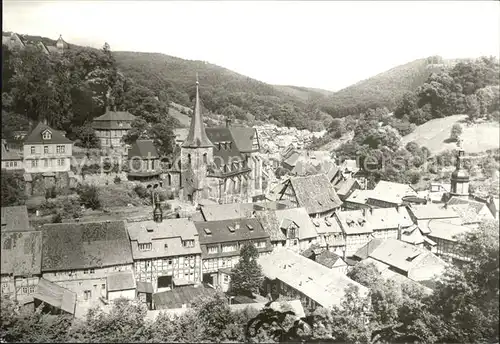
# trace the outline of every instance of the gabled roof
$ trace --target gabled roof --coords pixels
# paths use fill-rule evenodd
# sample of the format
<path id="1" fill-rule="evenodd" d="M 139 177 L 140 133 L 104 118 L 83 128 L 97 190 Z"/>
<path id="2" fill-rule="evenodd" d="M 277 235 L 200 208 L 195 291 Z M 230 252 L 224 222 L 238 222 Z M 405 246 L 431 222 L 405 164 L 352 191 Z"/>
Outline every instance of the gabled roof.
<path id="1" fill-rule="evenodd" d="M 205 221 L 213 221 L 234 219 L 247 217 L 251 217 L 254 211 L 257 212 L 267 209 L 272 210 L 287 208 L 286 204 L 279 202 L 256 202 L 252 203 L 239 203 L 217 204 L 210 204 L 200 207 Z"/>
<path id="2" fill-rule="evenodd" d="M 103 221 L 101 222 L 70 223 L 46 224 L 42 226 L 43 238 L 42 271 L 75 270 L 129 264 L 133 263 L 130 242 L 124 221 Z"/>
<path id="3" fill-rule="evenodd" d="M 296 196 L 299 206 L 306 208 L 308 214 L 313 214 L 325 212 L 337 208 L 341 206 L 342 202 L 337 195 L 337 193 L 324 173 L 315 175 L 303 177 L 293 177 L 289 179 L 288 187 L 292 186 Z"/>
<path id="4" fill-rule="evenodd" d="M 134 157 L 147 158 L 153 159 L 159 157 L 158 153 L 154 145 L 153 140 L 140 140 L 135 141 L 131 146 L 128 152 L 129 159 Z"/>
<path id="5" fill-rule="evenodd" d="M 256 217 L 258 218 L 264 229 L 269 236 L 271 241 L 286 241 L 286 236 L 280 228 L 280 223 L 274 210 L 266 210 L 268 211 L 263 211 L 256 213 Z"/>
<path id="6" fill-rule="evenodd" d="M 93 119 L 92 127 L 95 129 L 131 129 L 131 122 L 137 118 L 128 112 L 122 111 L 108 111 L 103 115 Z"/>
<path id="7" fill-rule="evenodd" d="M 107 292 L 114 291 L 120 291 L 134 289 L 136 288 L 136 283 L 133 272 L 129 271 L 120 272 L 112 273 L 107 276 Z"/>
<path id="8" fill-rule="evenodd" d="M 213 152 L 213 157 L 215 164 L 217 168 L 221 168 L 223 164 L 227 164 L 232 163 L 239 161 L 243 161 L 242 155 L 234 141 L 234 139 L 228 127 L 213 127 L 211 128 L 206 128 L 206 134 L 210 141 L 214 145 Z M 223 146 L 219 151 L 218 146 L 218 142 L 229 142 L 232 144 L 226 150 Z"/>
<path id="9" fill-rule="evenodd" d="M 41 273 L 42 241 L 42 233 L 39 231 L 26 231 L 24 232 L 3 232 L 1 235 L 1 274 L 12 274 L 16 276 L 37 275 Z"/>
<path id="10" fill-rule="evenodd" d="M 334 267 L 334 266 L 339 260 L 342 261 L 341 257 L 335 253 L 325 249 L 321 253 L 316 255 L 315 260 L 318 263 L 330 269 Z"/>
<path id="11" fill-rule="evenodd" d="M 317 233 L 314 225 L 305 208 L 291 208 L 293 209 L 276 210 L 276 216 L 278 221 L 283 227 L 283 222 L 287 220 L 295 223 L 298 227 L 298 236 L 300 240 L 317 237 Z"/>
<path id="12" fill-rule="evenodd" d="M 407 209 L 418 220 L 434 219 L 455 218 L 459 217 L 457 213 L 450 207 L 445 207 L 443 204 L 429 203 L 425 205 L 413 205 Z"/>
<path id="13" fill-rule="evenodd" d="M 356 282 L 350 279 L 344 274 L 328 268 L 296 253 L 287 249 L 282 248 L 273 250 L 269 255 L 259 257 L 258 261 L 262 268 L 263 274 L 271 280 L 278 279 L 307 296 L 323 307 L 329 308 L 335 305 L 340 305 L 343 298 L 346 287 L 350 284 L 358 287 L 360 294 L 364 296 L 368 294 L 368 289 Z"/>
<path id="14" fill-rule="evenodd" d="M 229 242 L 258 239 L 265 239 L 269 237 L 259 221 L 254 218 L 242 218 L 236 219 L 218 221 L 196 222 L 195 226 L 199 235 L 201 245 L 217 243 Z M 235 231 L 230 231 L 230 227 Z M 209 234 L 208 232 L 204 229 L 209 229 Z"/>
<path id="15" fill-rule="evenodd" d="M 360 188 L 359 184 L 356 179 L 352 178 L 345 180 L 337 184 L 335 188 L 339 196 L 344 196 L 357 184 L 358 189 Z"/>
<path id="16" fill-rule="evenodd" d="M 198 233 L 193 222 L 184 217 L 177 219 L 168 219 L 158 223 L 151 220 L 136 222 L 127 222 L 127 228 L 129 237 L 132 242 L 132 254 L 135 259 L 140 259 L 180 255 L 197 254 L 201 253 L 200 248 L 197 242 Z M 148 251 L 140 251 L 137 244 L 141 243 L 152 243 L 152 249 Z M 195 240 L 195 247 L 184 247 L 181 240 Z"/>
<path id="17" fill-rule="evenodd" d="M 25 145 L 30 144 L 72 144 L 73 142 L 64 136 L 60 131 L 54 129 L 43 123 L 41 121 L 25 139 L 24 142 Z M 50 140 L 44 140 L 42 135 L 46 130 L 50 130 L 52 136 Z"/>
<path id="18" fill-rule="evenodd" d="M 402 198 L 406 196 L 417 196 L 417 193 L 410 185 L 392 182 L 381 180 L 377 184 L 373 190 L 373 192 L 369 198 L 375 199 L 398 204 L 402 203 Z"/>
<path id="19" fill-rule="evenodd" d="M 428 234 L 429 237 L 434 238 L 442 239 L 455 242 L 456 240 L 456 236 L 467 233 L 471 232 L 472 230 L 470 227 L 453 224 L 445 221 L 434 220 L 430 220 L 428 224 L 428 228 L 432 231 Z"/>
<path id="20" fill-rule="evenodd" d="M 196 88 L 195 103 L 193 113 L 191 120 L 189 132 L 186 140 L 182 143 L 182 147 L 187 148 L 213 147 L 212 143 L 207 136 L 205 129 L 201 112 L 199 93 L 199 83 L 197 80 L 196 84 Z"/>
<path id="21" fill-rule="evenodd" d="M 19 206 L 1 207 L 1 232 L 16 231 L 31 231 L 27 209 L 26 205 Z"/>
<path id="22" fill-rule="evenodd" d="M 68 313 L 73 315 L 75 311 L 77 297 L 75 293 L 67 289 L 62 287 L 55 283 L 47 280 L 41 277 L 37 286 L 36 291 L 33 295 L 33 299 L 39 300 L 49 305 L 62 310 Z"/>
<path id="23" fill-rule="evenodd" d="M 206 287 L 202 285 L 196 286 L 187 286 L 179 288 L 175 288 L 172 290 L 153 294 L 153 301 L 157 309 L 165 309 L 180 308 L 185 304 L 188 308 L 192 301 L 198 297 L 206 295 L 211 295 L 215 293 L 214 289 Z"/>
<path id="24" fill-rule="evenodd" d="M 236 145 L 240 152 L 252 152 L 257 151 L 260 149 L 253 146 L 254 139 L 258 138 L 257 132 L 254 128 L 246 127 L 229 127 L 229 129 Z"/>
<path id="25" fill-rule="evenodd" d="M 434 256 L 434 260 L 440 263 L 444 267 L 445 263 L 441 260 L 433 255 L 430 251 L 395 239 L 373 239 L 357 251 L 353 256 L 363 259 L 369 257 L 408 273 L 413 267 L 417 265 L 428 256 Z"/>
<path id="26" fill-rule="evenodd" d="M 452 209 L 456 213 L 457 213 L 462 220 L 462 224 L 472 224 L 481 222 L 486 219 L 494 219 L 492 214 L 487 207 L 486 203 L 483 203 L 471 200 L 465 200 L 458 197 L 452 197 L 447 203 L 447 207 Z M 484 214 L 480 214 L 485 208 L 489 211 L 484 211 Z"/>
<path id="27" fill-rule="evenodd" d="M 353 193 L 344 201 L 347 202 L 359 204 L 366 204 L 368 200 L 372 195 L 373 194 L 373 190 L 354 190 Z"/>

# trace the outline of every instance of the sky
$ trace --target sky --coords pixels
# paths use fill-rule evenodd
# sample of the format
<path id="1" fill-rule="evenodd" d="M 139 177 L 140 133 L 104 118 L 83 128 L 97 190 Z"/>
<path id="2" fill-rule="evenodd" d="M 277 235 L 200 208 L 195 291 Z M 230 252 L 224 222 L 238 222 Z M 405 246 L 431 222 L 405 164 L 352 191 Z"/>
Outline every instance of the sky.
<path id="1" fill-rule="evenodd" d="M 335 91 L 404 63 L 437 54 L 445 58 L 461 58 L 500 55 L 500 2 L 494 1 L 345 1 L 150 1 L 41 1 L 3 0 L 3 30 L 58 39 L 60 33 L 68 43 L 100 47 L 107 41 L 112 50 L 123 51 L 158 52 L 186 59 L 207 61 L 267 83 L 320 88 Z"/>

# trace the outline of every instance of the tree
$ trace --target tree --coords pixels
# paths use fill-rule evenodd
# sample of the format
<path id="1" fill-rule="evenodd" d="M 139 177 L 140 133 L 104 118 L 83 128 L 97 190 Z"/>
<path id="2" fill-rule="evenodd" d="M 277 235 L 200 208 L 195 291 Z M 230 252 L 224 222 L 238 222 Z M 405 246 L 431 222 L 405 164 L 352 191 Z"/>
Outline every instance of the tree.
<path id="1" fill-rule="evenodd" d="M 99 139 L 98 139 L 94 129 L 89 125 L 85 125 L 80 127 L 75 131 L 76 138 L 78 138 L 79 139 L 82 146 L 88 149 L 93 148 L 98 148 L 100 145 Z"/>
<path id="2" fill-rule="evenodd" d="M 262 272 L 261 266 L 259 265 L 257 260 L 259 255 L 257 248 L 252 243 L 248 243 L 241 248 L 239 261 L 233 269 L 233 273 L 231 281 L 230 289 L 232 293 L 236 294 L 252 296 L 252 293 L 257 293 L 261 286 L 264 278 Z"/>
<path id="3" fill-rule="evenodd" d="M 455 123 L 451 128 L 450 139 L 456 142 L 459 141 L 461 135 L 463 131 L 462 132 L 462 128 L 459 123 Z"/>
<path id="4" fill-rule="evenodd" d="M 207 297 L 201 297 L 193 301 L 192 305 L 204 328 L 204 341 L 221 341 L 228 338 L 224 338 L 224 333 L 229 324 L 233 323 L 233 317 L 226 298 L 223 293 L 217 292 L 213 296 Z"/>
<path id="5" fill-rule="evenodd" d="M 2 207 L 9 206 L 20 205 L 24 204 L 26 197 L 24 190 L 25 185 L 22 173 L 8 172 L 3 169 L 1 179 L 1 201 Z"/>
<path id="6" fill-rule="evenodd" d="M 80 198 L 80 202 L 87 207 L 93 209 L 93 210 L 101 208 L 101 201 L 99 195 L 99 189 L 94 185 L 90 185 L 84 184 L 79 186 L 77 192 Z"/>
<path id="7" fill-rule="evenodd" d="M 466 106 L 466 112 L 468 116 L 469 121 L 473 122 L 480 117 L 480 105 L 478 101 L 477 97 L 474 93 L 470 95 L 466 96 L 465 100 Z"/>

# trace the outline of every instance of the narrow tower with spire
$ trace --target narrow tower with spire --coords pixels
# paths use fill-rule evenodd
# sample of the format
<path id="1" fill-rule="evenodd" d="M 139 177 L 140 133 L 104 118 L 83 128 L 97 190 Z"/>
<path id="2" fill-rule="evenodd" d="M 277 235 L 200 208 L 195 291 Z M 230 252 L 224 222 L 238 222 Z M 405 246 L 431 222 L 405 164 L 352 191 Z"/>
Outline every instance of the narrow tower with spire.
<path id="1" fill-rule="evenodd" d="M 456 167 L 455 171 L 451 174 L 451 189 L 450 196 L 455 196 L 463 198 L 469 198 L 469 175 L 464 166 L 465 152 L 462 146 L 459 142 L 458 149 Z"/>
<path id="2" fill-rule="evenodd" d="M 199 82 L 197 75 L 195 101 L 192 117 L 188 134 L 185 141 L 181 144 L 181 179 L 182 197 L 185 201 L 189 201 L 193 203 L 198 203 L 201 199 L 209 197 L 208 196 L 207 168 L 213 161 L 213 151 L 214 145 L 209 139 L 206 133 L 202 117 L 199 93 Z"/>

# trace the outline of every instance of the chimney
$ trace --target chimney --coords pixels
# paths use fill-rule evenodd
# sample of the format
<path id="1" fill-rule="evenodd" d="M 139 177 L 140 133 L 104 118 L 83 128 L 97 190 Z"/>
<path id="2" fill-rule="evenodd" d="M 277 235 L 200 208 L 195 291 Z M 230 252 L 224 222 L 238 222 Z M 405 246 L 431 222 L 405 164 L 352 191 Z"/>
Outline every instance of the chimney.
<path id="1" fill-rule="evenodd" d="M 44 118 L 43 120 L 43 124 L 48 125 L 48 123 L 47 118 Z"/>
<path id="2" fill-rule="evenodd" d="M 402 234 L 402 229 L 400 224 L 398 224 L 398 230 L 397 239 L 400 240 L 401 240 Z"/>
<path id="3" fill-rule="evenodd" d="M 230 118 L 226 118 L 226 122 L 225 120 L 226 124 L 226 128 L 227 126 L 229 128 L 231 125 L 232 120 Z"/>

